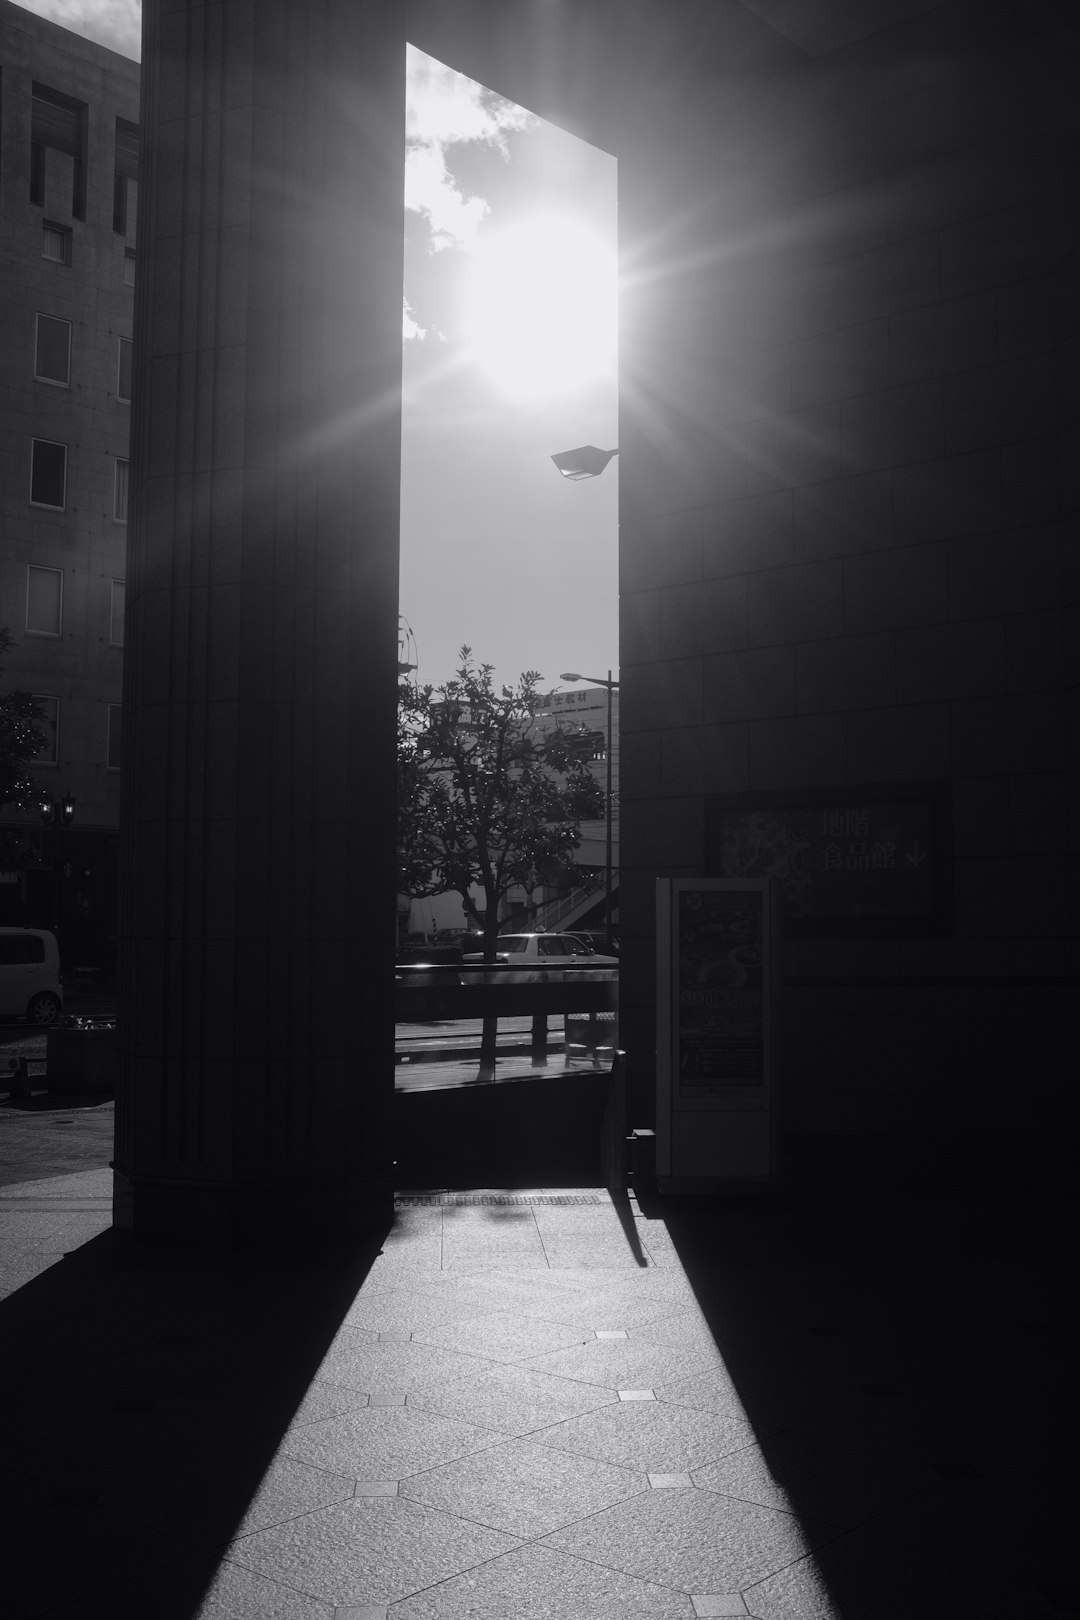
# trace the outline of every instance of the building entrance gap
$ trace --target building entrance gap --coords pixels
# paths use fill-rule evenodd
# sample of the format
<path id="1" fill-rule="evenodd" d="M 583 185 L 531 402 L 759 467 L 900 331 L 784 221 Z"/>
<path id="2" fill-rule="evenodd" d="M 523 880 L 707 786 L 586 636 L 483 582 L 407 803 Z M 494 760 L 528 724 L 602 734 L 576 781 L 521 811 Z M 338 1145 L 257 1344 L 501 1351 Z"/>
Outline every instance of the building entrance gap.
<path id="1" fill-rule="evenodd" d="M 617 445 L 617 165 L 614 157 L 411 46 L 407 49 L 401 532 L 401 678 L 407 695 L 454 679 L 467 646 L 474 666 L 492 665 L 495 694 L 530 670 L 539 672 L 531 731 L 568 734 L 603 794 L 616 757 L 617 704 L 585 678 L 568 684 L 562 670 L 617 670 L 617 462 L 609 458 L 604 477 L 567 481 L 551 460 L 570 445 Z M 542 930 L 603 925 L 606 810 L 599 802 L 584 823 L 571 870 L 543 875 L 533 888 L 515 882 L 499 895 L 498 914 L 503 929 Z M 486 895 L 474 886 L 471 913 L 448 875 L 413 871 L 398 901 L 398 942 L 413 949 L 453 938 L 486 910 Z M 423 1063 L 426 1085 L 450 1085 L 477 1072 L 466 1053 L 481 1046 L 477 1021 L 446 1018 L 421 1040 L 410 1019 L 399 1031 L 399 1082 Z M 497 1066 L 500 1076 L 528 1072 L 537 1047 L 521 1018 L 508 1021 Z M 563 1018 L 551 1013 L 547 1072 L 562 1062 Z M 455 1060 L 425 1062 L 428 1047 Z"/>

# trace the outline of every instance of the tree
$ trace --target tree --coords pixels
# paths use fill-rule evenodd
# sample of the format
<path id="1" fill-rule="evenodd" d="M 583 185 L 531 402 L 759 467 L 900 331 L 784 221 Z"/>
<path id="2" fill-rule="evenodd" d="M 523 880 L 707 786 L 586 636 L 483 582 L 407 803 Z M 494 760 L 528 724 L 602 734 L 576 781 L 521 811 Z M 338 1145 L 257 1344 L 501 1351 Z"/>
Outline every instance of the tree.
<path id="1" fill-rule="evenodd" d="M 19 806 L 36 801 L 38 790 L 30 775 L 30 767 L 34 756 L 47 741 L 38 725 L 40 714 L 30 694 L 20 690 L 0 693 L 0 806 L 11 804 Z M 28 841 L 14 829 L 3 829 L 0 833 L 0 863 L 10 868 L 26 865 L 30 857 Z M 6 629 L 0 628 L 0 674 L 13 645 L 13 639 Z"/>
<path id="2" fill-rule="evenodd" d="M 522 886 L 528 894 L 557 874 L 571 870 L 582 819 L 603 815 L 603 795 L 572 737 L 559 731 L 539 735 L 533 726 L 541 705 L 538 672 L 523 672 L 515 686 L 494 687 L 492 665 L 474 665 L 470 648 L 462 647 L 455 679 L 437 688 L 402 685 L 399 712 L 399 847 L 401 892 L 419 897 L 454 891 L 460 894 L 466 913 L 484 933 L 484 960 L 494 962 L 501 904 L 510 889 Z M 482 891 L 483 905 L 476 905 L 475 889 Z"/>
<path id="3" fill-rule="evenodd" d="M 484 934 L 484 962 L 495 962 L 500 906 L 510 888 L 521 886 L 530 894 L 539 884 L 572 867 L 582 819 L 602 813 L 603 795 L 572 741 L 559 732 L 540 736 L 533 728 L 540 705 L 538 672 L 525 671 L 514 686 L 494 690 L 492 665 L 473 665 L 471 648 L 462 647 L 455 679 L 437 688 L 402 685 L 399 707 L 399 891 L 417 897 L 457 891 L 467 914 Z M 494 1079 L 497 1021 L 484 1019 L 479 1078 Z M 476 904 L 474 890 L 482 890 L 483 905 Z"/>
<path id="4" fill-rule="evenodd" d="M 39 727 L 40 713 L 31 695 L 25 691 L 15 690 L 0 694 L 0 805 L 14 804 L 19 806 L 35 802 L 39 791 L 29 773 L 33 758 L 45 744 L 46 739 Z M 0 675 L 13 645 L 13 638 L 8 630 L 0 627 Z"/>

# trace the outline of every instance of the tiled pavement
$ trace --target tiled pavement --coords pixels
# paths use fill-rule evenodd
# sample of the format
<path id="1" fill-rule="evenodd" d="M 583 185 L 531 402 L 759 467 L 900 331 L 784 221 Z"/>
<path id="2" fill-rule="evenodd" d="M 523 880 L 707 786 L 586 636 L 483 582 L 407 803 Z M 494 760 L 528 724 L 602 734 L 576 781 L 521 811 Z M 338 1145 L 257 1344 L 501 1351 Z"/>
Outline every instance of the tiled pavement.
<path id="1" fill-rule="evenodd" d="M 134 1249 L 108 1232 L 108 1171 L 93 1171 L 0 1189 L 4 1255 L 0 1603 L 9 1616 L 167 1620 L 693 1620 L 744 1614 L 767 1620 L 1021 1620 L 1080 1611 L 1076 1524 L 1055 1463 L 1075 1371 L 1065 1296 L 1071 1285 L 1060 1204 L 659 1200 L 644 1208 L 595 1188 L 405 1196 L 378 1252 L 341 1256 L 212 1257 Z"/>

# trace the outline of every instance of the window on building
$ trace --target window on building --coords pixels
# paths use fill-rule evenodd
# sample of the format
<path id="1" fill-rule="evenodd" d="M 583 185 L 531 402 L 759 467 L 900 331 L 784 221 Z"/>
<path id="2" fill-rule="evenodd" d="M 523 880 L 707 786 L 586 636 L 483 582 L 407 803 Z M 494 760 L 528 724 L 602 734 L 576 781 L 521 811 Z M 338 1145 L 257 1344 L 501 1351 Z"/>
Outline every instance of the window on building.
<path id="1" fill-rule="evenodd" d="M 115 135 L 113 230 L 117 233 L 126 236 L 134 225 L 137 193 L 139 146 L 139 125 L 117 117 Z"/>
<path id="2" fill-rule="evenodd" d="M 124 258 L 124 281 L 125 285 L 134 286 L 135 282 L 135 272 L 136 258 L 135 251 L 131 249 L 125 249 Z"/>
<path id="3" fill-rule="evenodd" d="M 130 402 L 131 398 L 132 372 L 132 339 L 120 337 L 119 342 L 118 359 L 117 396 L 120 401 Z"/>
<path id="4" fill-rule="evenodd" d="M 45 220 L 43 224 L 43 237 L 42 256 L 48 260 L 67 266 L 72 263 L 72 234 L 71 229 Z"/>
<path id="5" fill-rule="evenodd" d="M 36 319 L 35 358 L 35 375 L 37 379 L 68 386 L 70 380 L 71 322 L 38 312 Z"/>
<path id="6" fill-rule="evenodd" d="M 125 581 L 113 579 L 111 583 L 109 644 L 115 647 L 124 647 L 125 593 Z"/>
<path id="7" fill-rule="evenodd" d="M 39 439 L 32 439 L 31 504 L 60 510 L 64 509 L 66 500 L 66 472 L 67 448 L 65 444 Z"/>
<path id="8" fill-rule="evenodd" d="M 47 153 L 51 150 L 71 157 L 73 164 L 71 213 L 74 217 L 84 221 L 86 214 L 86 185 L 87 105 L 35 81 L 32 86 L 31 139 L 31 173 L 30 198 L 32 203 L 42 207 L 46 199 L 46 175 Z"/>
<path id="9" fill-rule="evenodd" d="M 115 465 L 114 500 L 114 520 L 123 523 L 128 522 L 129 460 L 118 458 Z"/>
<path id="10" fill-rule="evenodd" d="M 28 564 L 27 574 L 26 629 L 29 634 L 54 637 L 60 637 L 62 625 L 63 570 Z"/>
<path id="11" fill-rule="evenodd" d="M 58 697 L 34 693 L 33 698 L 38 710 L 37 726 L 45 739 L 44 745 L 34 757 L 34 766 L 57 765 L 59 757 L 58 739 L 59 735 L 60 700 Z"/>
<path id="12" fill-rule="evenodd" d="M 122 720 L 122 708 L 120 704 L 108 704 L 107 770 L 119 770 L 121 766 Z"/>

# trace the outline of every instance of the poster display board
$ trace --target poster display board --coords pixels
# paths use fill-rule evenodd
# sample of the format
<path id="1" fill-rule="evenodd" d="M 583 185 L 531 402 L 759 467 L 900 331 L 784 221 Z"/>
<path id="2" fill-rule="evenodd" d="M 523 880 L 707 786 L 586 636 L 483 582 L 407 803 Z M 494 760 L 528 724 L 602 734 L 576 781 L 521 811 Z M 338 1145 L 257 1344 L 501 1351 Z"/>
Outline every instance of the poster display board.
<path id="1" fill-rule="evenodd" d="M 717 877 L 774 877 L 781 890 L 788 937 L 814 936 L 929 935 L 947 931 L 945 875 L 948 861 L 947 796 L 937 784 L 894 784 L 795 794 L 730 795 L 708 801 L 706 811 L 706 871 Z"/>
<path id="2" fill-rule="evenodd" d="M 675 1186 L 688 1179 L 699 1183 L 768 1179 L 776 1171 L 776 1105 L 775 1039 L 778 938 L 775 884 L 767 879 L 660 879 L 657 886 L 658 1006 L 658 1174 Z"/>

